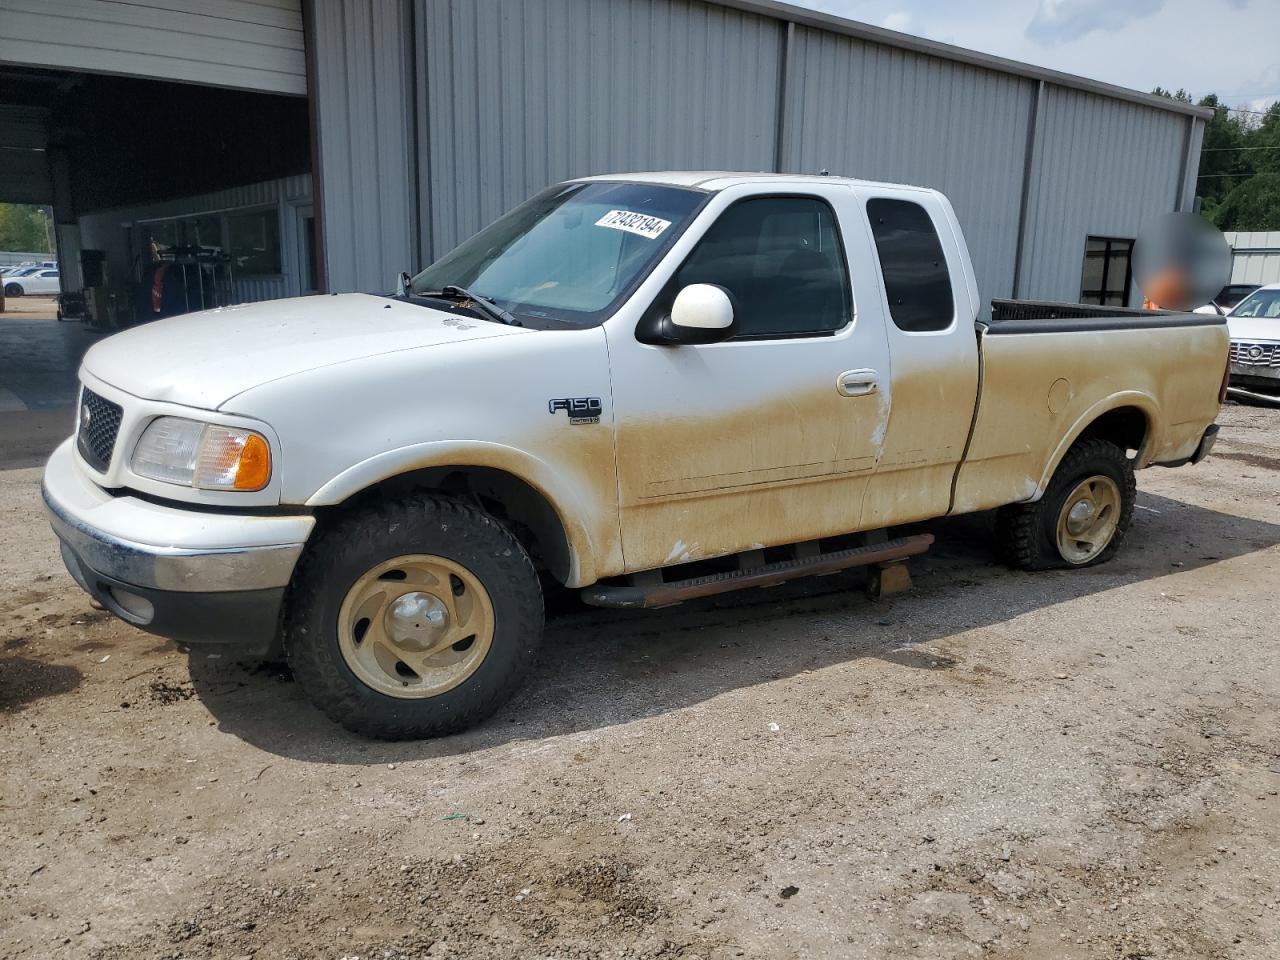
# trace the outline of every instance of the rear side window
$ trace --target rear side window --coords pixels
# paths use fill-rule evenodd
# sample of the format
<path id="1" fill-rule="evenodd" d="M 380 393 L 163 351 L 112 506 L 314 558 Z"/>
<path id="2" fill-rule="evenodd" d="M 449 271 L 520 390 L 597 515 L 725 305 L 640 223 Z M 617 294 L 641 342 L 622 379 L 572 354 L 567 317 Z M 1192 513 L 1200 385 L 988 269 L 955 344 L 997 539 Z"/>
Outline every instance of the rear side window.
<path id="1" fill-rule="evenodd" d="M 700 282 L 722 286 L 730 295 L 738 326 L 737 338 L 790 337 L 829 333 L 845 327 L 851 316 L 848 276 L 832 209 L 823 201 L 808 197 L 764 197 L 740 201 L 725 211 L 709 229 L 677 273 L 676 289 Z"/>
<path id="2" fill-rule="evenodd" d="M 868 201 L 867 209 L 885 284 L 890 313 L 895 325 L 906 332 L 941 331 L 951 325 L 955 314 L 951 283 L 943 249 L 932 221 L 925 209 L 917 203 L 897 199 L 878 198 Z"/>

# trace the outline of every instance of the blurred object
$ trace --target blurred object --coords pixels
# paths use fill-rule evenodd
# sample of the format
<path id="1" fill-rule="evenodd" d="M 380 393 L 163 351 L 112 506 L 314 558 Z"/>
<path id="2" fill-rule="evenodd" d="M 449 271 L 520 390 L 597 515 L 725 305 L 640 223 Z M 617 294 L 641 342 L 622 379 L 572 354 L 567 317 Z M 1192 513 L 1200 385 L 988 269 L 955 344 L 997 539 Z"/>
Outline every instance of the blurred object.
<path id="1" fill-rule="evenodd" d="M 1165 309 L 1188 310 L 1205 304 L 1229 283 L 1231 268 L 1231 250 L 1221 232 L 1198 215 L 1190 213 L 1170 213 L 1159 218 L 1142 232 L 1134 246 L 1134 271 L 1137 282 L 1148 303 Z"/>
<path id="2" fill-rule="evenodd" d="M 81 251 L 80 258 L 82 277 L 84 287 L 89 288 L 102 286 L 106 284 L 104 268 L 105 260 L 105 252 L 101 250 L 85 249 Z"/>
<path id="3" fill-rule="evenodd" d="M 84 292 L 60 293 L 57 299 L 58 303 L 57 320 L 81 320 L 85 319 L 86 303 L 86 297 Z"/>

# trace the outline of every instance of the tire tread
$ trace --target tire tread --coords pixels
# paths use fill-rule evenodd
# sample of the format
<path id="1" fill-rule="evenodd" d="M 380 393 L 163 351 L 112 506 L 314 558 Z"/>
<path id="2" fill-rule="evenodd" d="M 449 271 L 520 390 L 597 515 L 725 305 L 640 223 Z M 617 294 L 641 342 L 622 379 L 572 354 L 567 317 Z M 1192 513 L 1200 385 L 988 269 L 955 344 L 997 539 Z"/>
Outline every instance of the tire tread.
<path id="1" fill-rule="evenodd" d="M 1035 502 L 1014 504 L 1001 508 L 996 519 L 996 539 L 1002 560 L 1010 566 L 1026 570 L 1040 570 L 1069 566 L 1058 554 L 1056 546 L 1044 535 L 1046 511 L 1054 508 L 1059 496 L 1069 491 L 1062 489 L 1086 463 L 1101 459 L 1112 461 L 1120 473 L 1121 516 L 1117 529 L 1110 543 L 1098 556 L 1082 566 L 1090 566 L 1107 561 L 1119 550 L 1127 534 L 1136 497 L 1136 479 L 1132 463 L 1121 448 L 1112 442 L 1095 437 L 1086 437 L 1077 441 L 1068 451 L 1058 466 L 1043 497 Z"/>
<path id="2" fill-rule="evenodd" d="M 543 621 L 542 592 L 532 560 L 513 535 L 491 515 L 451 497 L 435 495 L 415 495 L 397 499 L 378 500 L 337 520 L 321 531 L 300 562 L 286 605 L 284 624 L 285 655 L 299 685 L 311 701 L 332 720 L 355 733 L 382 740 L 420 739 L 454 733 L 475 725 L 494 713 L 513 693 L 525 677 L 536 655 Z M 515 594 L 516 605 L 523 613 L 516 658 L 503 681 L 483 697 L 471 698 L 462 708 L 428 722 L 412 716 L 412 710 L 395 709 L 399 702 L 387 697 L 389 709 L 372 713 L 335 658 L 324 650 L 323 638 L 314 643 L 310 631 L 321 629 L 312 612 L 320 608 L 326 586 L 330 583 L 344 553 L 365 544 L 375 550 L 383 531 L 424 522 L 439 524 L 453 539 L 487 549 L 503 575 L 502 590 Z"/>

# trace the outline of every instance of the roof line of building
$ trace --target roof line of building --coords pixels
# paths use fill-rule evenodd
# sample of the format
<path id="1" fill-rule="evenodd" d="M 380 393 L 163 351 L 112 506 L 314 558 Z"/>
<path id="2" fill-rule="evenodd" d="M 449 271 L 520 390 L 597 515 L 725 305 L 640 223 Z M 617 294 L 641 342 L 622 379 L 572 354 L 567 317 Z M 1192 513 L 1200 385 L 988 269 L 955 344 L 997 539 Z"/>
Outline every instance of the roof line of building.
<path id="1" fill-rule="evenodd" d="M 779 0 L 711 0 L 719 5 L 820 29 L 878 44 L 1041 81 L 1114 99 L 1119 99 L 1162 110 L 1206 119 L 1214 115 L 1211 109 L 1116 85 L 878 27 Z"/>

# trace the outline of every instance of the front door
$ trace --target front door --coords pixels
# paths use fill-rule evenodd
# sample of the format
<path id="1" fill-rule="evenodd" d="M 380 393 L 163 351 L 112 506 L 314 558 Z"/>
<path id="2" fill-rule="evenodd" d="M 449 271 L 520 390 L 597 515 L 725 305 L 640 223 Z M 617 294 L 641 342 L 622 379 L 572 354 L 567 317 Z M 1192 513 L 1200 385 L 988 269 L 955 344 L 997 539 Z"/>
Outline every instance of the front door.
<path id="1" fill-rule="evenodd" d="M 858 242 L 864 235 L 849 188 L 832 184 L 799 194 L 716 198 L 721 210 L 663 291 L 664 298 L 692 283 L 711 283 L 725 288 L 734 304 L 737 333 L 732 340 L 706 345 L 654 346 L 631 342 L 611 351 L 622 544 L 627 570 L 638 571 L 856 529 L 866 483 L 874 471 L 888 413 L 888 354 L 883 326 L 875 310 L 861 323 L 857 317 L 842 236 Z"/>

